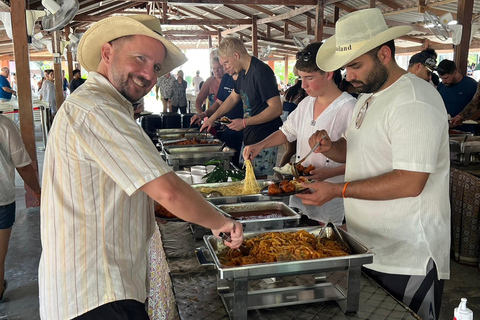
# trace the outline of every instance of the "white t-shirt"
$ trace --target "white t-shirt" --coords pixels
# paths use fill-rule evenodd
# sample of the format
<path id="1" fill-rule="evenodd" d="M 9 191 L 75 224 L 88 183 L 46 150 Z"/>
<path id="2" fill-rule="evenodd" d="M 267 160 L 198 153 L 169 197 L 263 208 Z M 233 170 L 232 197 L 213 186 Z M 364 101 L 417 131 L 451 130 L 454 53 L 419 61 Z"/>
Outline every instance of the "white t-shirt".
<path id="1" fill-rule="evenodd" d="M 0 206 L 8 205 L 15 201 L 15 168 L 19 167 L 23 167 L 31 163 L 31 160 L 25 147 L 18 130 L 12 120 L 0 114 Z"/>
<path id="2" fill-rule="evenodd" d="M 315 120 L 315 124 L 312 125 L 314 105 L 317 97 L 307 97 L 300 102 L 298 106 L 288 117 L 280 129 L 285 135 L 290 142 L 297 140 L 296 160 L 303 158 L 311 149 L 308 143 L 309 137 L 318 130 L 326 130 L 333 141 L 337 140 L 342 137 L 348 126 L 356 101 L 350 94 L 343 92 L 340 96 L 329 105 Z M 344 217 L 344 212 L 343 199 L 337 198 L 330 201 L 321 206 L 305 206 L 299 198 L 292 196 L 290 199 L 290 205 L 300 209 L 312 219 L 324 222 L 332 221 L 335 225 L 340 225 Z M 311 164 L 317 168 L 337 167 L 343 165 L 330 160 L 320 153 L 313 153 L 302 163 L 306 167 Z M 325 180 L 334 183 L 344 182 L 344 176 L 341 175 Z"/>
<path id="3" fill-rule="evenodd" d="M 385 201 L 376 201 L 353 199 L 349 198 L 345 199 L 345 212 L 349 232 L 373 247 L 375 254 L 373 264 L 364 265 L 370 269 L 383 273 L 425 276 L 428 260 L 432 258 L 436 264 L 439 278 L 449 279 L 450 245 L 449 163 L 449 147 L 447 113 L 441 96 L 430 84 L 412 74 L 406 74 L 386 89 L 374 95 L 370 103 L 360 128 L 356 129 L 355 120 L 360 109 L 371 93 L 360 97 L 355 108 L 352 121 L 346 133 L 347 145 L 347 158 L 345 180 L 352 181 L 374 177 L 390 172 L 395 169 L 430 173 L 425 188 L 419 196 Z"/>
<path id="4" fill-rule="evenodd" d="M 199 86 L 202 81 L 204 81 L 203 78 L 197 75 L 198 76 L 193 77 L 192 82 L 195 88 L 195 92 L 198 93 L 200 90 Z"/>

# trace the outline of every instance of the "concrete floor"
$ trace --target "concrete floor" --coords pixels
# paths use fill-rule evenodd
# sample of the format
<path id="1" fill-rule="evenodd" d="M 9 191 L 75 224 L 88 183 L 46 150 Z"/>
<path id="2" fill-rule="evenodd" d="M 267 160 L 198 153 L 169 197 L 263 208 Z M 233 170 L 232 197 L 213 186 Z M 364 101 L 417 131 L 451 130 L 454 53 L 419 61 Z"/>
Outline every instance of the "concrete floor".
<path id="1" fill-rule="evenodd" d="M 6 262 L 6 278 L 9 282 L 9 286 L 6 292 L 4 302 L 0 304 L 0 320 L 34 320 L 39 319 L 38 284 L 38 265 L 41 253 L 40 234 L 40 213 L 38 208 L 29 209 L 25 208 L 23 184 L 22 180 L 17 176 L 17 202 L 17 212 L 16 221 L 13 230 Z M 445 282 L 445 286 L 440 317 L 440 320 L 448 320 L 453 319 L 453 312 L 462 297 L 466 297 L 468 301 L 467 305 L 473 311 L 476 318 L 480 317 L 480 271 L 478 267 L 465 266 L 451 260 L 451 279 Z M 39 151 L 37 155 L 41 171 L 43 162 L 43 152 Z M 40 136 L 37 132 L 37 146 L 41 145 Z"/>

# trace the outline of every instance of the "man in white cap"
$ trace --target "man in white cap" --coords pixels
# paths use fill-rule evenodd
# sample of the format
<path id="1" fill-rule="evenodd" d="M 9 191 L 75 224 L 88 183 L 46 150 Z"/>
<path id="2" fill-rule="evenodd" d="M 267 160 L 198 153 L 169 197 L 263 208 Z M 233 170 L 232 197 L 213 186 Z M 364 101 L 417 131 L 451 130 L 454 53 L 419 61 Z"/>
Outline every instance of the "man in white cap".
<path id="1" fill-rule="evenodd" d="M 152 198 L 180 218 L 212 229 L 217 236 L 220 231 L 231 233 L 232 241 L 225 244 L 237 248 L 243 239 L 242 226 L 214 210 L 199 194 L 176 175 L 161 158 L 151 140 L 135 122 L 132 104 L 151 91 L 158 77 L 187 61 L 180 50 L 162 36 L 159 19 L 148 15 L 108 17 L 94 25 L 83 36 L 78 47 L 79 62 L 89 73 L 87 81 L 67 98 L 57 114 L 50 133 L 44 162 L 41 225 L 42 254 L 39 269 L 40 316 L 44 320 L 69 319 L 149 319 L 145 309 L 148 242 L 156 226 Z"/>
<path id="2" fill-rule="evenodd" d="M 407 34 L 412 29 L 407 26 L 388 28 L 379 9 L 366 9 L 343 16 L 336 24 L 336 34 L 326 41 L 317 54 L 317 63 L 320 69 L 328 72 L 345 66 L 347 78 L 361 95 L 353 112 L 353 117 L 344 137 L 336 141 L 331 141 L 326 131 L 317 131 L 308 141 L 312 148 L 317 141 L 322 144 L 315 150 L 335 161 L 346 162 L 345 183 L 318 182 L 311 185 L 314 194 L 298 195 L 307 204 L 320 205 L 334 198 L 343 197 L 348 231 L 372 246 L 375 254 L 373 263 L 365 266 L 366 273 L 424 319 L 438 319 L 443 289 L 443 279 L 449 279 L 450 226 L 448 121 L 442 99 L 433 86 L 416 76 L 405 71 L 396 64 L 394 38 Z"/>

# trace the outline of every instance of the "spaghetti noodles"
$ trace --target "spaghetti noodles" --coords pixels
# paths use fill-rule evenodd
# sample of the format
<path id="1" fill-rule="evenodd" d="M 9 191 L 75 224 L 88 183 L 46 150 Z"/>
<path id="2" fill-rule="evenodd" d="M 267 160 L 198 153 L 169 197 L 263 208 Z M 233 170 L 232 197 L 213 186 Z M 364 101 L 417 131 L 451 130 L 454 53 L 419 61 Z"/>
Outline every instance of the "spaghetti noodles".
<path id="1" fill-rule="evenodd" d="M 226 266 L 238 266 L 262 263 L 266 263 L 288 261 L 294 261 L 343 256 L 350 254 L 342 246 L 339 242 L 324 238 L 317 239 L 316 236 L 304 230 L 300 230 L 296 232 L 272 232 L 261 234 L 255 237 L 245 240 L 243 244 L 247 247 L 248 254 L 246 255 L 239 250 L 231 249 L 227 249 L 218 255 L 221 263 Z"/>
<path id="2" fill-rule="evenodd" d="M 245 160 L 245 164 L 246 170 L 244 182 L 244 194 L 255 194 L 259 193 L 261 188 L 259 186 L 255 177 L 254 169 L 252 164 L 250 160 L 246 159 L 248 160 Z"/>

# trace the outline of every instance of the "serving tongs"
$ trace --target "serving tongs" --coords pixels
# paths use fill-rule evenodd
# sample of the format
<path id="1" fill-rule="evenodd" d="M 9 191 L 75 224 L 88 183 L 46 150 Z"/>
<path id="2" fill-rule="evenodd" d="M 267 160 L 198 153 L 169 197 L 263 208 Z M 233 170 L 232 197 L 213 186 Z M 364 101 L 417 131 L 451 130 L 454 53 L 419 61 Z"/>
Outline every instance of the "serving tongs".
<path id="1" fill-rule="evenodd" d="M 317 142 L 313 148 L 308 152 L 306 156 L 299 161 L 295 163 L 291 164 L 291 169 L 294 177 L 298 180 L 299 178 L 299 173 L 297 167 L 299 165 L 305 161 L 313 152 L 320 144 L 320 142 Z M 324 134 L 323 139 L 326 137 Z"/>
<path id="2" fill-rule="evenodd" d="M 337 227 L 330 220 L 326 225 L 322 227 L 322 228 L 317 236 L 317 241 L 320 241 L 321 238 L 325 237 L 330 240 L 332 234 L 332 232 L 343 248 L 345 250 L 349 253 L 352 252 L 350 248 L 343 238 Z"/>
<path id="3" fill-rule="evenodd" d="M 235 249 L 238 250 L 245 256 L 249 255 L 250 251 L 250 250 L 247 246 L 242 243 L 239 248 Z M 231 242 L 231 238 L 229 233 L 221 232 L 220 231 L 219 235 L 224 242 Z M 242 226 L 244 226 L 243 223 Z"/>

